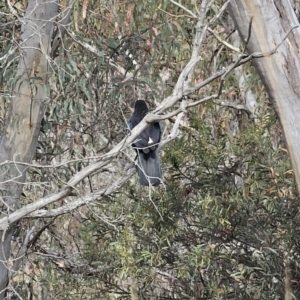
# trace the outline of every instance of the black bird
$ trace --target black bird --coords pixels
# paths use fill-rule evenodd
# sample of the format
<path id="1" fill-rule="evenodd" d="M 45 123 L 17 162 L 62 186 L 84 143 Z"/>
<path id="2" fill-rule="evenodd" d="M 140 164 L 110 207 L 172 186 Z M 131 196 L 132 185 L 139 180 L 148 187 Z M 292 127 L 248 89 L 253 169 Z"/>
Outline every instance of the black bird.
<path id="1" fill-rule="evenodd" d="M 162 175 L 158 151 L 158 145 L 160 141 L 161 137 L 161 128 L 159 123 L 155 122 L 149 126 L 143 131 L 139 135 L 132 145 L 132 147 L 136 150 L 137 154 L 138 164 L 137 170 L 141 185 L 148 186 L 150 185 L 155 186 L 159 185 L 161 181 L 161 175 Z M 132 129 L 139 124 L 148 112 L 148 108 L 146 102 L 143 100 L 137 100 L 135 104 L 135 108 L 133 113 L 128 123 L 129 128 Z"/>

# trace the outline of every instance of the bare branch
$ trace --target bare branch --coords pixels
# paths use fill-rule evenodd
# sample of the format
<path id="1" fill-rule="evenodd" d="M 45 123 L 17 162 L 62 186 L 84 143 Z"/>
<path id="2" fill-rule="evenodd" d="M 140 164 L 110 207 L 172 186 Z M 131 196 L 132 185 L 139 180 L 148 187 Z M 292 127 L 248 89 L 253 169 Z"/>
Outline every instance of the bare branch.
<path id="1" fill-rule="evenodd" d="M 57 29 L 55 33 L 55 37 L 53 39 L 52 45 L 51 52 L 50 56 L 53 58 L 56 54 L 57 50 L 59 46 L 62 42 L 63 41 L 63 37 L 67 30 L 67 27 L 70 23 L 70 19 L 72 12 L 73 7 L 75 2 L 75 0 L 69 0 L 69 2 L 68 6 L 62 14 L 63 16 L 61 20 L 58 23 Z"/>
<path id="2" fill-rule="evenodd" d="M 192 16 L 192 17 L 197 19 L 197 16 L 191 11 L 187 8 L 181 4 L 173 0 L 170 0 L 170 2 L 171 2 L 185 11 L 191 16 Z"/>
<path id="3" fill-rule="evenodd" d="M 192 107 L 209 100 L 216 99 L 222 94 L 222 84 L 227 74 L 231 72 L 234 68 L 247 62 L 254 58 L 272 55 L 293 29 L 298 26 L 294 26 L 288 32 L 282 42 L 271 51 L 267 53 L 254 53 L 246 57 L 245 54 L 240 55 L 237 61 L 231 64 L 226 68 L 214 74 L 202 82 L 190 87 L 184 87 L 184 81 L 199 59 L 196 54 L 194 56 L 183 70 L 180 75 L 173 93 L 168 97 L 164 99 L 160 105 L 156 108 L 152 114 L 148 114 L 131 132 L 131 135 L 125 138 L 109 152 L 100 157 L 99 161 L 86 167 L 71 178 L 61 191 L 40 199 L 33 203 L 27 205 L 0 220 L 0 230 L 4 230 L 17 221 L 25 217 L 42 216 L 51 216 L 65 213 L 80 206 L 100 198 L 105 195 L 112 193 L 118 188 L 118 184 L 122 185 L 133 173 L 133 170 L 128 173 L 119 179 L 116 184 L 105 190 L 101 190 L 82 199 L 81 198 L 57 211 L 52 211 L 47 214 L 47 211 L 37 211 L 52 203 L 69 195 L 74 191 L 74 187 L 81 181 L 92 173 L 100 170 L 108 164 L 115 157 L 122 151 L 131 145 L 136 138 L 147 126 L 147 124 L 172 117 L 176 115 L 181 114 L 178 118 L 179 120 L 173 128 L 174 135 L 177 130 L 177 126 L 184 113 L 187 108 Z M 162 114 L 171 107 L 185 95 L 186 96 L 200 89 L 221 76 L 221 81 L 219 90 L 217 94 L 211 95 L 197 101 L 185 104 L 184 101 L 181 107 L 166 114 Z M 198 38 L 195 42 L 201 41 L 204 31 L 199 33 Z M 200 46 L 198 43 L 194 53 L 196 53 Z M 89 45 L 85 45 L 89 49 Z"/>
<path id="4" fill-rule="evenodd" d="M 219 37 L 211 28 L 206 29 L 221 43 L 225 46 L 232 50 L 236 52 L 241 53 L 240 49 L 233 46 Z"/>
<path id="5" fill-rule="evenodd" d="M 227 7 L 231 0 L 227 0 L 222 6 L 219 10 L 217 14 L 211 19 L 208 25 L 212 24 L 217 21 L 224 12 L 227 8 Z"/>
<path id="6" fill-rule="evenodd" d="M 245 105 L 235 104 L 229 102 L 223 101 L 215 101 L 213 102 L 217 104 L 217 105 L 233 108 L 239 110 L 243 110 L 247 112 L 248 114 L 252 114 L 252 113 Z"/>
<path id="7" fill-rule="evenodd" d="M 55 209 L 49 210 L 37 210 L 26 217 L 30 218 L 43 217 L 43 218 L 54 217 L 64 214 L 68 213 L 79 207 L 93 202 L 100 199 L 105 196 L 109 196 L 119 190 L 122 185 L 135 173 L 135 168 L 130 167 L 132 168 L 128 169 L 124 175 L 116 180 L 114 183 L 107 188 L 93 193 L 89 195 L 79 198 L 65 205 Z"/>

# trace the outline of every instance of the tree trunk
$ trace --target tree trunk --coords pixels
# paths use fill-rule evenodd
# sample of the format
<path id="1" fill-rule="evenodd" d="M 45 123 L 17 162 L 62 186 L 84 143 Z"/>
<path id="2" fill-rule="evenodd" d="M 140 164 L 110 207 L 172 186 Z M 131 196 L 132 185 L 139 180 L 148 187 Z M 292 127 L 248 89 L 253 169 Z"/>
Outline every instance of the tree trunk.
<path id="1" fill-rule="evenodd" d="M 296 28 L 291 31 L 286 40 L 284 39 L 289 30 L 294 26 L 299 24 L 289 0 L 271 1 L 249 0 L 232 0 L 229 5 L 229 12 L 234 21 L 241 38 L 245 41 L 247 40 L 250 21 L 250 17 L 254 17 L 251 29 L 251 34 L 247 48 L 249 54 L 256 52 L 266 53 L 282 43 L 273 55 L 266 56 L 262 58 L 254 59 L 253 62 L 260 77 L 264 84 L 270 99 L 279 117 L 282 127 L 291 159 L 297 185 L 299 193 L 300 189 L 300 121 L 299 117 L 300 109 L 300 87 L 299 83 L 300 69 L 299 49 L 300 45 L 300 27 Z"/>
<path id="2" fill-rule="evenodd" d="M 30 0 L 28 6 L 25 17 L 21 19 L 22 25 L 22 41 L 19 48 L 20 54 L 20 58 L 14 86 L 12 87 L 11 100 L 6 122 L 6 127 L 0 139 L 0 163 L 2 164 L 0 170 L 0 188 L 1 194 L 0 201 L 1 218 L 4 218 L 13 210 L 20 197 L 25 179 L 25 167 L 16 162 L 30 162 L 34 153 L 38 139 L 42 117 L 44 116 L 45 104 L 48 89 L 45 84 L 49 78 L 51 71 L 47 58 L 49 57 L 51 36 L 58 11 L 58 6 L 56 1 L 38 0 Z M 8 273 L 10 266 L 9 262 L 12 233 L 12 227 L 10 226 L 4 231 L 0 232 L 0 300 L 5 298 L 7 292 L 6 290 L 8 283 Z M 17 163 L 9 163 L 13 161 Z"/>

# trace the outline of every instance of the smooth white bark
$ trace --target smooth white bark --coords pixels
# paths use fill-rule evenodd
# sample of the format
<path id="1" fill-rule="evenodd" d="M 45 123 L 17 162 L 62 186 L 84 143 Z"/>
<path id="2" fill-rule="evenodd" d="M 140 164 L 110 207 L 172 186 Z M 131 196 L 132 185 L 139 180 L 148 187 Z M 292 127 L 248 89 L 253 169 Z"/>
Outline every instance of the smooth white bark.
<path id="1" fill-rule="evenodd" d="M 250 35 L 249 41 L 246 46 L 248 53 L 260 52 L 267 53 L 275 47 L 280 44 L 280 45 L 274 54 L 252 60 L 265 87 L 273 106 L 277 113 L 281 122 L 288 150 L 290 155 L 298 189 L 300 192 L 300 121 L 299 117 L 300 113 L 300 87 L 299 83 L 300 73 L 300 62 L 299 58 L 300 38 L 300 27 L 293 29 L 284 41 L 286 35 L 291 29 L 299 24 L 296 16 L 289 0 L 274 1 L 246 0 L 231 0 L 229 8 L 230 14 L 243 41 L 246 41 Z M 249 31 L 250 21 L 252 17 L 252 25 Z"/>

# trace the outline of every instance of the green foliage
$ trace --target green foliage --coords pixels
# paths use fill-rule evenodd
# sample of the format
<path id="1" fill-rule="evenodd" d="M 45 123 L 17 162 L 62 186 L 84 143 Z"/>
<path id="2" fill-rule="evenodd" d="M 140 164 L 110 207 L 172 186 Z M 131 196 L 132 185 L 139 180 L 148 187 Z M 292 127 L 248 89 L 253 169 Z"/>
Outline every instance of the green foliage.
<path id="1" fill-rule="evenodd" d="M 285 261 L 297 254 L 299 241 L 297 228 L 299 223 L 292 186 L 294 185 L 287 154 L 282 147 L 272 151 L 269 135 L 260 135 L 267 129 L 271 131 L 278 127 L 276 119 L 268 117 L 256 123 L 252 121 L 245 132 L 230 144 L 230 151 L 226 150 L 223 136 L 211 142 L 211 133 L 204 118 L 201 122 L 192 122 L 191 130 L 168 146 L 164 151 L 164 164 L 168 169 L 168 177 L 166 187 L 153 192 L 150 199 L 139 186 L 125 187 L 119 195 L 109 201 L 100 201 L 89 215 L 88 220 L 81 228 L 81 238 L 84 243 L 83 258 L 96 269 L 101 269 L 101 274 L 111 280 L 118 278 L 125 283 L 132 280 L 138 282 L 139 289 L 138 293 L 142 300 L 163 297 L 187 299 L 199 298 L 218 299 L 283 299 L 283 279 Z M 99 217 L 94 216 L 101 215 L 110 216 L 114 223 L 105 222 Z M 236 176 L 242 176 L 244 182 L 242 187 L 236 185 Z M 129 298 L 130 291 L 128 287 L 123 298 Z M 108 295 L 108 291 L 103 288 L 103 294 Z M 118 293 L 117 286 L 113 293 Z M 196 135 L 195 127 L 200 134 Z"/>
<path id="2" fill-rule="evenodd" d="M 285 266 L 290 263 L 293 292 L 299 299 L 299 229 L 300 221 L 292 171 L 278 121 L 266 97 L 264 90 L 251 64 L 244 67 L 246 75 L 246 90 L 251 90 L 258 100 L 255 117 L 242 111 L 209 101 L 190 110 L 184 115 L 179 137 L 162 149 L 161 154 L 165 174 L 164 186 L 149 190 L 138 185 L 136 178 L 132 179 L 112 197 L 100 196 L 96 202 L 76 209 L 71 213 L 48 220 L 23 220 L 16 229 L 15 236 L 25 239 L 24 231 L 36 225 L 36 239 L 28 247 L 23 272 L 14 279 L 18 286 L 17 292 L 25 299 L 30 292 L 34 299 L 41 299 L 43 294 L 51 294 L 53 299 L 134 299 L 134 286 L 139 299 L 284 299 Z M 75 174 L 111 149 L 127 134 L 125 124 L 135 100 L 143 96 L 153 106 L 170 94 L 180 72 L 189 59 L 195 34 L 195 20 L 169 1 L 113 1 L 91 0 L 76 2 L 71 29 L 77 38 L 66 37 L 52 66 L 54 73 L 49 84 L 51 91 L 35 157 L 35 162 L 49 167 L 30 168 L 21 203 L 26 205 L 58 190 Z M 199 82 L 231 63 L 233 53 L 207 32 L 201 55 L 202 59 L 197 65 L 192 82 Z M 133 153 L 130 149 L 119 155 L 117 162 L 109 164 L 100 174 L 94 174 L 73 188 L 79 198 L 105 189 L 122 175 L 125 163 L 133 160 Z M 16 81 L 17 54 L 13 51 L 0 70 L 0 86 L 7 101 L 11 101 L 8 92 Z M 244 104 L 238 75 L 232 72 L 225 78 L 222 99 L 237 105 Z M 6 55 L 12 47 L 12 34 L 19 35 L 20 25 L 5 7 L 7 15 L 0 15 L 8 25 L 13 19 L 16 27 L 7 26 L 1 34 L 0 57 Z M 230 33 L 225 25 L 227 18 L 226 14 L 210 26 L 220 37 L 229 42 Z M 217 80 L 188 98 L 191 102 L 216 93 L 221 80 Z M 209 21 L 220 9 L 223 1 L 215 1 L 207 17 Z M 70 196 L 46 209 L 58 208 L 73 201 L 76 196 Z M 181 1 L 189 10 L 194 11 L 194 1 Z M 91 52 L 82 46 L 84 42 L 96 48 L 97 53 Z M 123 75 L 109 61 L 110 57 L 115 64 L 127 71 Z M 168 134 L 174 124 L 168 121 L 164 125 Z M 163 81 L 162 70 L 170 72 L 169 79 Z M 138 66 L 125 54 L 128 49 Z M 3 118 L 6 111 L 6 103 L 0 108 Z M 17 257 L 18 244 L 14 242 L 13 249 Z M 67 5 L 67 1 L 61 1 L 61 10 Z M 129 72 L 134 75 L 127 80 L 126 76 Z"/>

